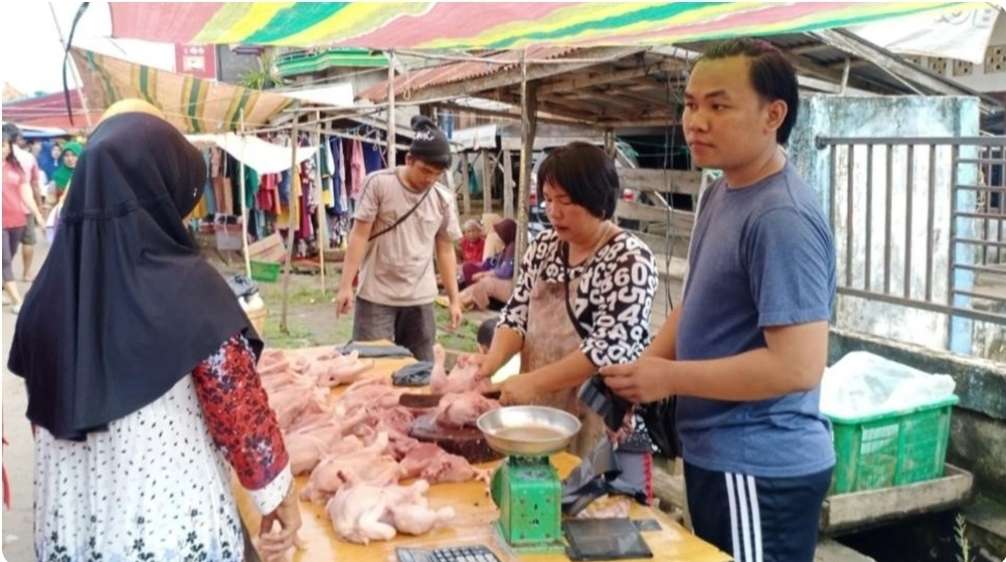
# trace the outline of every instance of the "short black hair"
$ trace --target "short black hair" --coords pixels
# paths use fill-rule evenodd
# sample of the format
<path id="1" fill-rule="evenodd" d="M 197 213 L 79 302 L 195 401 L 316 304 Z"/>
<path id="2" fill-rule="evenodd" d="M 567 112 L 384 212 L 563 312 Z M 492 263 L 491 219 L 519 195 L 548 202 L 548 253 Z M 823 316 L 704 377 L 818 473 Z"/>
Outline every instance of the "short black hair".
<path id="1" fill-rule="evenodd" d="M 776 134 L 777 143 L 786 145 L 797 117 L 799 100 L 798 83 L 795 69 L 778 48 L 764 40 L 744 38 L 719 42 L 708 48 L 696 62 L 742 56 L 750 59 L 750 69 L 749 78 L 753 87 L 762 99 L 768 102 L 783 100 L 787 106 L 787 113 Z"/>
<path id="2" fill-rule="evenodd" d="M 435 156 L 426 156 L 418 155 L 410 151 L 407 155 L 425 164 L 441 170 L 446 170 L 450 165 L 451 162 L 449 154 L 446 158 Z"/>
<path id="3" fill-rule="evenodd" d="M 614 161 L 600 148 L 585 142 L 577 141 L 553 150 L 540 165 L 537 175 L 537 192 L 539 201 L 544 199 L 543 190 L 546 183 L 551 183 L 563 189 L 574 203 L 585 208 L 593 215 L 602 219 L 609 219 L 613 217 L 620 190 L 619 181 Z"/>
<path id="4" fill-rule="evenodd" d="M 482 346 L 487 348 L 491 346 L 495 331 L 498 323 L 498 319 L 494 317 L 486 320 L 481 323 L 477 331 L 477 343 Z"/>

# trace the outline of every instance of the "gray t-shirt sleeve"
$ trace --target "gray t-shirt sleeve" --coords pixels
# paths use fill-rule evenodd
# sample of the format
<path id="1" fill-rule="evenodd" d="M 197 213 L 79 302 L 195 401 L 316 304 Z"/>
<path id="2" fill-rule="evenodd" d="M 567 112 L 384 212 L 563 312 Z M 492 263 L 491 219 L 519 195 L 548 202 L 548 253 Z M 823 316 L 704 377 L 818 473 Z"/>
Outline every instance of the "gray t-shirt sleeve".
<path id="1" fill-rule="evenodd" d="M 751 296 L 758 309 L 758 327 L 793 325 L 830 320 L 834 257 L 829 254 L 831 246 L 827 235 L 796 209 L 785 207 L 766 211 L 751 225 L 742 248 L 742 257 L 746 263 L 749 273 Z"/>
<path id="2" fill-rule="evenodd" d="M 456 202 L 452 193 L 448 190 L 443 190 L 448 195 L 443 197 L 444 203 L 443 219 L 440 227 L 437 233 L 437 238 L 442 240 L 445 239 L 452 241 L 458 241 L 462 236 L 462 232 L 460 227 Z M 439 195 L 443 196 L 445 193 L 441 192 Z"/>
<path id="3" fill-rule="evenodd" d="M 374 222 L 377 218 L 380 207 L 379 184 L 375 179 L 376 175 L 369 175 L 365 180 L 361 195 L 360 195 L 354 215 L 354 219 L 365 222 Z"/>

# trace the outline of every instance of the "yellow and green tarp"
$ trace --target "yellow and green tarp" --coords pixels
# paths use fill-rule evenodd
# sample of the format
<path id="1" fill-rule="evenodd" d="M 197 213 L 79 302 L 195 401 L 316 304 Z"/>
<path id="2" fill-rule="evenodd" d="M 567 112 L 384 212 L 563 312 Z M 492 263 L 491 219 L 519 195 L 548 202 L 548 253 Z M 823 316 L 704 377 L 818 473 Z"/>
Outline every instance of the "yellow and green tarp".
<path id="1" fill-rule="evenodd" d="M 937 2 L 613 2 L 609 3 L 587 2 L 284 2 L 230 3 L 110 3 L 113 36 L 186 44 L 249 44 L 306 47 L 321 46 L 381 49 L 402 48 L 427 49 L 506 49 L 537 45 L 600 46 L 643 46 L 732 37 L 800 32 L 862 24 L 887 18 L 933 10 L 958 9 L 976 4 Z"/>
<path id="2" fill-rule="evenodd" d="M 291 98 L 281 95 L 167 71 L 74 47 L 72 53 L 84 83 L 83 87 L 90 109 L 99 111 L 122 99 L 129 98 L 144 99 L 162 110 L 170 122 L 186 133 L 213 133 L 238 130 L 242 111 L 245 124 L 249 129 L 267 123 L 271 118 L 295 101 Z"/>

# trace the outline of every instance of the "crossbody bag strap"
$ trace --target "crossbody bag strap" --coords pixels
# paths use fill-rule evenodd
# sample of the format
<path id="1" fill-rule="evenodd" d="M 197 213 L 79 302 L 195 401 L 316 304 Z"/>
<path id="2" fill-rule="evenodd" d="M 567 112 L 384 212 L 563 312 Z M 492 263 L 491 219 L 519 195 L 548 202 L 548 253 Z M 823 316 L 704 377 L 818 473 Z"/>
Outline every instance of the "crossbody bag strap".
<path id="1" fill-rule="evenodd" d="M 426 191 L 417 203 L 410 208 L 407 212 L 396 220 L 396 221 L 386 228 L 376 233 L 369 236 L 368 242 L 372 241 L 381 236 L 395 229 L 414 213 L 436 187 L 433 186 L 426 190 Z"/>

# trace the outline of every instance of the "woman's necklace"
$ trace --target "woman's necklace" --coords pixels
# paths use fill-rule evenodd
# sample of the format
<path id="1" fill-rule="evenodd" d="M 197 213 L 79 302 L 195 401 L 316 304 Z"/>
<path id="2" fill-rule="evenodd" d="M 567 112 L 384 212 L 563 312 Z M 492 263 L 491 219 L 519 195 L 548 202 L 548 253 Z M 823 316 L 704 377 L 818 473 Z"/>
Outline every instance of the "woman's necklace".
<path id="1" fill-rule="evenodd" d="M 582 259 L 576 260 L 576 265 L 579 265 L 588 260 L 603 244 L 607 239 L 613 225 L 607 221 L 603 221 L 597 237 L 590 247 L 590 250 L 584 254 Z M 569 257 L 571 263 L 572 261 L 572 248 L 570 246 Z M 570 263 L 571 267 L 574 264 Z"/>

